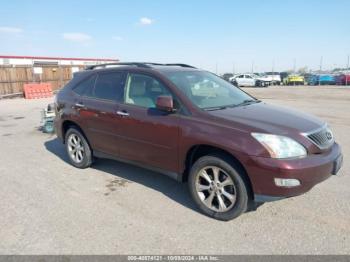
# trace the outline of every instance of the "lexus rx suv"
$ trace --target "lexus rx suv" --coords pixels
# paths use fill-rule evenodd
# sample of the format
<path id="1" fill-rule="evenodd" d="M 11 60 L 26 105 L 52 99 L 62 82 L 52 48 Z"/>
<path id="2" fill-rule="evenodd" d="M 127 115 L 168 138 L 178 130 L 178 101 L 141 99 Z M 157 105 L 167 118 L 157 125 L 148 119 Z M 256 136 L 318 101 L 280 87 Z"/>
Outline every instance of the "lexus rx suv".
<path id="1" fill-rule="evenodd" d="M 156 171 L 179 181 L 188 183 L 188 187 L 193 200 L 204 214 L 220 220 L 230 220 L 237 217 L 248 209 L 251 203 L 271 201 L 295 196 L 305 193 L 317 184 L 336 174 L 342 165 L 342 153 L 327 123 L 315 117 L 287 108 L 270 105 L 255 98 L 214 74 L 183 64 L 127 63 L 92 66 L 83 71 L 76 73 L 73 78 L 57 95 L 55 101 L 56 116 L 55 127 L 57 135 L 63 142 L 72 165 L 78 168 L 88 168 L 97 158 L 107 158 L 134 164 Z"/>

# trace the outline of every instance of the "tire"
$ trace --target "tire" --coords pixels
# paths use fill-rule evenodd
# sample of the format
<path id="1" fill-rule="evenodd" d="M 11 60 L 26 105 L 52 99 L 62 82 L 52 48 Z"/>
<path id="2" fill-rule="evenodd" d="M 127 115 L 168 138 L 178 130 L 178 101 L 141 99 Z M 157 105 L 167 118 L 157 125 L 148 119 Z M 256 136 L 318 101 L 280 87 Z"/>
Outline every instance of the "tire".
<path id="1" fill-rule="evenodd" d="M 191 168 L 188 181 L 189 191 L 194 201 L 203 213 L 208 216 L 220 220 L 227 221 L 238 217 L 247 210 L 249 200 L 248 193 L 248 187 L 245 182 L 243 174 L 237 166 L 224 156 L 216 155 L 209 155 L 198 159 Z M 219 186 L 214 184 L 214 180 L 219 181 Z M 215 173 L 220 174 L 216 176 L 219 179 L 215 179 Z M 207 200 L 207 204 L 203 202 Z M 210 185 L 209 181 L 213 182 Z M 219 204 L 221 201 L 222 205 Z"/>
<path id="2" fill-rule="evenodd" d="M 85 137 L 76 127 L 70 127 L 66 133 L 65 138 L 65 142 L 66 150 L 70 163 L 74 166 L 78 168 L 84 169 L 90 167 L 93 161 L 92 151 L 91 150 L 90 146 Z"/>

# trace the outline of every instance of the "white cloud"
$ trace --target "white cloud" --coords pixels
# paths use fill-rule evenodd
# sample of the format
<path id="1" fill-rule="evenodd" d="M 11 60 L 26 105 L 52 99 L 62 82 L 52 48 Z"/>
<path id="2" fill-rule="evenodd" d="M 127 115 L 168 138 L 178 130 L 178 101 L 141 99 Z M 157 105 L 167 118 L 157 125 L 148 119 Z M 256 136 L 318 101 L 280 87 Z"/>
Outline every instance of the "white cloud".
<path id="1" fill-rule="evenodd" d="M 93 39 L 92 38 L 90 35 L 83 33 L 65 33 L 62 35 L 64 39 L 69 41 L 76 42 L 84 43 L 88 42 Z"/>
<path id="2" fill-rule="evenodd" d="M 22 33 L 23 31 L 23 29 L 15 27 L 10 27 L 2 26 L 4 27 L 0 27 L 0 33 L 16 34 Z"/>
<path id="3" fill-rule="evenodd" d="M 154 23 L 155 21 L 153 19 L 146 17 L 142 17 L 141 19 L 140 17 L 139 23 L 142 25 L 150 25 Z"/>
<path id="4" fill-rule="evenodd" d="M 119 36 L 113 36 L 112 39 L 116 41 L 122 41 L 123 39 L 123 37 Z"/>

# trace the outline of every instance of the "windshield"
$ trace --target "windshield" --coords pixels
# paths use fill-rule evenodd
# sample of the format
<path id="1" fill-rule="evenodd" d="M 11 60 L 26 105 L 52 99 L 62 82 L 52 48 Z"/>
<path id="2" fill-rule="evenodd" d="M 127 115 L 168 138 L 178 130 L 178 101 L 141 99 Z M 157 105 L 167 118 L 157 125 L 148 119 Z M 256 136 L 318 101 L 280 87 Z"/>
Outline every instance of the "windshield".
<path id="1" fill-rule="evenodd" d="M 171 82 L 172 81 L 197 107 L 204 109 L 210 109 L 230 107 L 246 104 L 248 102 L 256 102 L 256 100 L 238 88 L 217 76 L 209 72 L 203 71 L 167 71 L 163 72 Z"/>

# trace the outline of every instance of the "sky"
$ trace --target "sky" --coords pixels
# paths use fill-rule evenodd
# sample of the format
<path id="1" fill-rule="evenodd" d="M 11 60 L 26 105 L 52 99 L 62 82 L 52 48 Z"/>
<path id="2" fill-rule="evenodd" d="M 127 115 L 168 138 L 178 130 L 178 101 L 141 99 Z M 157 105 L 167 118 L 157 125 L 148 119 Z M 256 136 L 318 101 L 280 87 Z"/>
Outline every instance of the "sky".
<path id="1" fill-rule="evenodd" d="M 322 70 L 337 67 L 346 67 L 350 48 L 350 0 L 293 0 L 251 0 L 247 1 L 179 0 L 130 0 L 126 1 L 116 0 L 70 0 L 50 1 L 2 0 L 0 12 L 0 55 L 17 55 L 110 58 L 117 58 L 124 61 L 171 62 L 186 63 L 218 73 L 231 72 L 248 72 L 279 71 L 297 68 L 319 69 L 322 59 Z"/>

